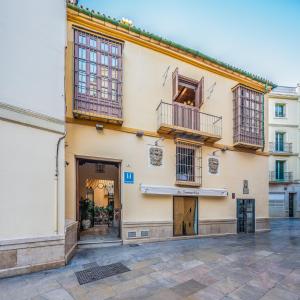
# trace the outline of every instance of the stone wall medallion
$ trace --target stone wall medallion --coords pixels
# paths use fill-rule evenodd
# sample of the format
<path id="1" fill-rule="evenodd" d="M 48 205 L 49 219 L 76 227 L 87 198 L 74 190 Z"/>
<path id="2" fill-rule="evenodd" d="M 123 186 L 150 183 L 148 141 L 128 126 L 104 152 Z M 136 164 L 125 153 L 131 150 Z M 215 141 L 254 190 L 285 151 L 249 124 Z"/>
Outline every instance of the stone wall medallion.
<path id="1" fill-rule="evenodd" d="M 244 180 L 243 183 L 243 194 L 249 194 L 249 191 L 248 180 Z"/>
<path id="2" fill-rule="evenodd" d="M 209 174 L 214 175 L 218 175 L 219 173 L 219 158 L 214 156 L 210 156 L 208 159 L 208 170 Z"/>
<path id="3" fill-rule="evenodd" d="M 157 167 L 162 166 L 163 162 L 163 149 L 161 147 L 151 146 L 149 148 L 149 162 L 150 166 L 152 166 Z"/>

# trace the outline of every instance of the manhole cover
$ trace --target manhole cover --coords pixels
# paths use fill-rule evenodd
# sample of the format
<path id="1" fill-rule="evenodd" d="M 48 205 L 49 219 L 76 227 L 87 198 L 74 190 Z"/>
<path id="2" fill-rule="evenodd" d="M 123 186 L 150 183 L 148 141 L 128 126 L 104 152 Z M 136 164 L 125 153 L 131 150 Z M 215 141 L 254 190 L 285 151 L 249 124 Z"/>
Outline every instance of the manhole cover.
<path id="1" fill-rule="evenodd" d="M 85 270 L 76 272 L 75 273 L 76 276 L 80 285 L 84 284 L 98 280 L 119 274 L 130 271 L 131 270 L 121 263 L 115 263 L 110 265 L 102 266 L 97 266 L 91 267 Z"/>

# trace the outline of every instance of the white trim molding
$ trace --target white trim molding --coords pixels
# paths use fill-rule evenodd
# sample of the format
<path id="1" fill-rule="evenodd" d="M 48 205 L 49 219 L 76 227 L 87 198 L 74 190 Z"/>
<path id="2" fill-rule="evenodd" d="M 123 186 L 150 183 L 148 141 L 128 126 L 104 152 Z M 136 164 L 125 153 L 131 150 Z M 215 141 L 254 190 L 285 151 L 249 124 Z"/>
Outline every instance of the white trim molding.
<path id="1" fill-rule="evenodd" d="M 65 131 L 65 121 L 42 114 L 5 103 L 0 102 L 0 119 L 19 124 L 26 126 L 37 128 L 43 130 L 50 131 L 56 133 L 63 134 Z"/>
<path id="2" fill-rule="evenodd" d="M 228 193 L 227 189 L 209 188 L 184 188 L 180 187 L 164 186 L 151 185 L 141 184 L 140 189 L 143 194 L 160 195 L 164 195 L 185 196 L 199 196 L 220 197 L 227 197 Z"/>

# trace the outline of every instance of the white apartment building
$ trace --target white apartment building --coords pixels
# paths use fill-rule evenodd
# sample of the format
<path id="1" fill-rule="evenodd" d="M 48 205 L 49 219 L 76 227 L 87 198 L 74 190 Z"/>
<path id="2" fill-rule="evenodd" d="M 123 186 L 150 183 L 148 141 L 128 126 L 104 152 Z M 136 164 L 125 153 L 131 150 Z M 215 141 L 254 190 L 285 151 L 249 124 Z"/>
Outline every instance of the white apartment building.
<path id="1" fill-rule="evenodd" d="M 269 99 L 269 139 L 270 143 L 269 148 L 270 153 L 269 164 L 270 177 L 269 184 L 269 199 L 270 217 L 300 217 L 300 128 L 300 84 L 296 87 L 290 87 L 280 86 L 276 88 L 268 95 Z"/>
<path id="2" fill-rule="evenodd" d="M 66 2 L 61 0 L 43 1 L 30 0 L 26 1 L 11 0 L 2 3 L 0 14 L 0 34 L 2 42 L 0 52 L 1 77 L 0 84 L 0 133 L 1 143 L 0 152 L 1 158 L 0 179 L 0 277 L 29 272 L 59 266 L 65 264 L 65 206 L 64 159 L 65 109 L 64 78 L 66 35 Z"/>

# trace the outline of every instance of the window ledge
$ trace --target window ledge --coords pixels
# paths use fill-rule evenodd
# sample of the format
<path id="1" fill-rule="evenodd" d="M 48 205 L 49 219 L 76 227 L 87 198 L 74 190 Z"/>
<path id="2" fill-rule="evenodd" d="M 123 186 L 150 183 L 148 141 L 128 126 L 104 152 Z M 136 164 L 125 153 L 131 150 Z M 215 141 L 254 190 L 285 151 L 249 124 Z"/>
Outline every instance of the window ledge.
<path id="1" fill-rule="evenodd" d="M 123 121 L 123 119 L 108 115 L 93 113 L 85 111 L 77 110 L 73 110 L 73 114 L 75 118 L 82 119 L 86 119 L 91 120 L 100 121 L 108 123 L 112 123 L 122 125 Z"/>
<path id="2" fill-rule="evenodd" d="M 176 180 L 175 183 L 175 185 L 182 186 L 188 186 L 197 187 L 201 187 L 201 184 L 197 182 L 193 181 L 182 181 Z"/>

